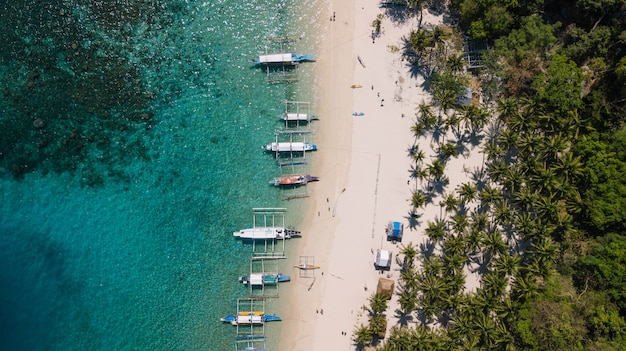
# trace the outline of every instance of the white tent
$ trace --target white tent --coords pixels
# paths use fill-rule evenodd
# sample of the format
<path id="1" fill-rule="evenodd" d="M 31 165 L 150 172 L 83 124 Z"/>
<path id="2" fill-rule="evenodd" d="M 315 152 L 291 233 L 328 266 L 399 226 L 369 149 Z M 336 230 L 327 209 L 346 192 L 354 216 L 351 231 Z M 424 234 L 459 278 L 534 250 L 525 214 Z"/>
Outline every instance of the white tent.
<path id="1" fill-rule="evenodd" d="M 376 252 L 375 261 L 375 267 L 378 269 L 389 269 L 391 266 L 392 253 L 390 251 L 378 249 Z"/>

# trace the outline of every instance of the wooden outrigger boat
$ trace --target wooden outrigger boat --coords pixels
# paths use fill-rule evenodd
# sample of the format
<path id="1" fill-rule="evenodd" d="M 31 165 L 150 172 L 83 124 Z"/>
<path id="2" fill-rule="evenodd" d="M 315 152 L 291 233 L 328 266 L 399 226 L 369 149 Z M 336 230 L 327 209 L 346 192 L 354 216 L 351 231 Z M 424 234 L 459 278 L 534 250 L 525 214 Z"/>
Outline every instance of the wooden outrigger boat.
<path id="1" fill-rule="evenodd" d="M 308 264 L 300 264 L 298 265 L 294 265 L 294 267 L 299 269 L 304 270 L 320 269 L 320 266 L 316 265 Z"/>
<path id="2" fill-rule="evenodd" d="M 311 144 L 303 142 L 273 142 L 262 147 L 267 151 L 276 152 L 289 152 L 287 151 L 299 152 L 312 151 L 317 150 L 317 144 Z"/>
<path id="3" fill-rule="evenodd" d="M 232 233 L 235 236 L 244 239 L 258 240 L 273 239 L 288 239 L 294 237 L 298 237 L 302 234 L 298 231 L 280 227 L 261 227 L 257 228 L 253 228 L 243 229 Z"/>
<path id="4" fill-rule="evenodd" d="M 221 321 L 229 323 L 233 325 L 239 325 L 246 324 L 244 325 L 257 324 L 264 324 L 265 322 L 276 321 L 280 321 L 281 319 L 279 316 L 275 315 L 266 314 L 260 311 L 255 311 L 251 312 L 239 312 L 238 314 L 234 314 L 230 315 L 220 318 Z"/>
<path id="5" fill-rule="evenodd" d="M 315 55 L 311 54 L 282 53 L 278 53 L 276 54 L 269 54 L 261 55 L 255 58 L 250 61 L 258 65 L 295 65 L 301 62 L 309 61 L 313 59 Z"/>
<path id="6" fill-rule="evenodd" d="M 308 182 L 317 181 L 320 179 L 316 176 L 297 174 L 293 174 L 275 178 L 268 183 L 275 185 L 276 186 L 304 185 L 308 183 Z"/>

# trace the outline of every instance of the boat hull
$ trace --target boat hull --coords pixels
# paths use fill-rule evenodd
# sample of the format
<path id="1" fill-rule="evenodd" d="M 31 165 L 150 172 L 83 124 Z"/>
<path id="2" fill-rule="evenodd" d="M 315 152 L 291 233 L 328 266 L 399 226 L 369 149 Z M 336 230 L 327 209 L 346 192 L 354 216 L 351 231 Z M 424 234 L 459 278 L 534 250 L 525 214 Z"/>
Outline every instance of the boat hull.
<path id="1" fill-rule="evenodd" d="M 233 233 L 234 236 L 243 239 L 257 240 L 278 239 L 288 239 L 292 237 L 300 236 L 300 232 L 293 230 L 285 228 L 269 227 L 264 227 L 262 228 L 254 228 L 244 229 Z"/>
<path id="2" fill-rule="evenodd" d="M 275 54 L 271 54 L 261 55 L 256 58 L 250 60 L 257 65 L 295 65 L 301 62 L 309 61 L 313 59 L 315 55 L 311 54 L 282 53 Z"/>
<path id="3" fill-rule="evenodd" d="M 317 150 L 317 144 L 312 144 L 301 142 L 273 142 L 264 146 L 265 150 L 273 152 L 298 152 L 313 151 Z"/>
<path id="4" fill-rule="evenodd" d="M 317 181 L 320 179 L 316 176 L 304 175 L 297 174 L 299 175 L 290 175 L 276 178 L 269 182 L 275 186 L 306 185 L 308 182 Z"/>
<path id="5" fill-rule="evenodd" d="M 259 324 L 263 324 L 267 322 L 275 321 L 279 321 L 282 319 L 276 315 L 269 315 L 262 312 L 254 312 L 250 313 L 241 313 L 237 315 L 229 315 L 219 319 L 223 322 L 229 323 L 233 325 L 242 325 Z"/>
<path id="6" fill-rule="evenodd" d="M 249 284 L 253 286 L 274 285 L 284 282 L 290 282 L 290 276 L 283 275 L 279 273 L 280 274 L 253 274 L 249 276 L 244 276 L 239 278 L 239 281 L 245 285 Z"/>

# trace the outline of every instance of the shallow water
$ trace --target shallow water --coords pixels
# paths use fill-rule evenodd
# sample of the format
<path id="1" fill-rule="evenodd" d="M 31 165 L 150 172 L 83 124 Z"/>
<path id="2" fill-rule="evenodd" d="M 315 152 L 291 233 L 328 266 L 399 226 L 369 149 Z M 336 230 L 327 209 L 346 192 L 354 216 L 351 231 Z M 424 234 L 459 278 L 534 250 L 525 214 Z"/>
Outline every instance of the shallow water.
<path id="1" fill-rule="evenodd" d="M 246 296 L 247 290 L 237 282 L 237 277 L 247 272 L 251 247 L 232 238 L 232 231 L 251 225 L 251 207 L 300 206 L 281 201 L 280 193 L 266 183 L 279 172 L 273 157 L 262 152 L 259 146 L 273 140 L 273 131 L 281 126 L 279 115 L 284 109 L 283 101 L 307 95 L 298 84 L 267 84 L 265 72 L 251 66 L 248 59 L 266 50 L 265 37 L 293 35 L 292 23 L 299 16 L 292 0 L 244 1 L 134 1 L 28 0 L 5 5 L 1 20 L 3 53 L 0 68 L 3 83 L 0 99 L 0 259 L 0 313 L 2 324 L 0 350 L 233 350 L 234 329 L 217 321 L 222 316 L 233 312 L 236 298 Z M 289 226 L 299 221 L 298 210 L 287 216 Z"/>

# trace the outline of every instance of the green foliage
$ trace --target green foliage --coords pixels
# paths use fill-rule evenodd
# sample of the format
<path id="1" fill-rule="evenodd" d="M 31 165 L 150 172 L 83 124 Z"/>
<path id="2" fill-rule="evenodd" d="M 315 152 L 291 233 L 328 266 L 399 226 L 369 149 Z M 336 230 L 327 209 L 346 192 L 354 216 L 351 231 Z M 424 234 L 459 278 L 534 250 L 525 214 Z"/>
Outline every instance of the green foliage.
<path id="1" fill-rule="evenodd" d="M 614 134 L 609 144 L 599 140 L 600 136 L 596 134 L 583 137 L 577 145 L 577 151 L 582 157 L 585 164 L 585 176 L 586 182 L 583 194 L 583 214 L 587 222 L 597 230 L 596 234 L 600 234 L 604 231 L 611 229 L 622 230 L 626 228 L 626 151 L 626 130 L 620 130 Z"/>
<path id="2" fill-rule="evenodd" d="M 610 37 L 611 37 L 610 28 L 605 26 L 600 26 L 588 32 L 580 28 L 574 28 L 570 34 L 571 36 L 572 43 L 565 48 L 567 55 L 573 59 L 579 62 L 588 57 L 600 57 L 604 56 L 608 53 Z"/>
<path id="3" fill-rule="evenodd" d="M 577 67 L 575 63 L 563 55 L 557 54 L 551 57 L 547 70 L 536 77 L 533 83 L 533 88 L 537 95 L 536 98 L 539 102 L 544 104 L 546 110 L 550 113 L 564 113 L 579 109 L 582 105 L 581 95 L 582 71 Z"/>
<path id="4" fill-rule="evenodd" d="M 519 61 L 523 58 L 532 53 L 537 53 L 543 56 L 547 52 L 553 48 L 557 41 L 555 34 L 555 30 L 560 27 L 559 23 L 551 25 L 544 23 L 539 15 L 533 15 L 523 19 L 521 28 L 516 30 L 512 30 L 508 36 L 497 39 L 495 42 L 496 51 L 500 56 L 513 58 Z"/>
<path id="5" fill-rule="evenodd" d="M 626 312 L 626 235 L 609 234 L 598 239 L 591 252 L 587 255 L 580 257 L 576 267 L 577 274 L 575 278 L 578 284 L 581 288 L 587 284 L 590 284 L 592 288 L 599 290 L 606 290 L 608 294 L 615 303 L 622 311 L 622 313 Z"/>
<path id="6" fill-rule="evenodd" d="M 431 80 L 431 84 L 430 91 L 434 99 L 444 111 L 456 105 L 458 100 L 462 97 L 466 90 L 468 83 L 467 79 L 455 74 L 451 71 L 447 70 L 433 73 Z"/>

